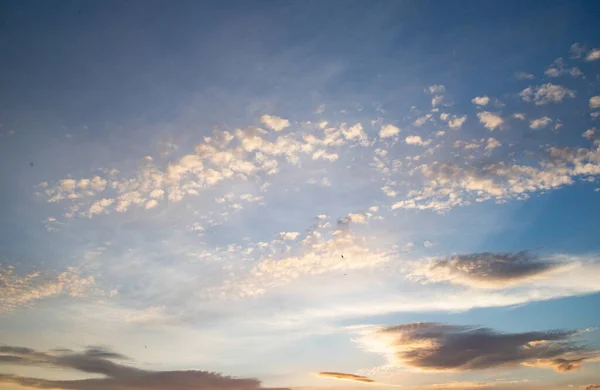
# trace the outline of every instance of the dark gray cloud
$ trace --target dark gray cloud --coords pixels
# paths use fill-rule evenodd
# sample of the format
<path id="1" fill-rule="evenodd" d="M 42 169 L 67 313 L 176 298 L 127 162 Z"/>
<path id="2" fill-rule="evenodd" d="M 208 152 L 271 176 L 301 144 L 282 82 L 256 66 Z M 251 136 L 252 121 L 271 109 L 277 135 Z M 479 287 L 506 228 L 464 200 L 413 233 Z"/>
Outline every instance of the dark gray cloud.
<path id="1" fill-rule="evenodd" d="M 483 288 L 501 288 L 520 283 L 565 266 L 566 265 L 543 260 L 527 251 L 513 253 L 497 253 L 487 252 L 455 255 L 445 258 L 428 261 L 426 265 L 417 267 L 412 273 L 413 277 L 422 278 L 429 281 L 440 282 L 446 281 L 451 283 Z"/>
<path id="2" fill-rule="evenodd" d="M 480 328 L 468 326 L 459 326 L 435 323 L 411 323 L 384 328 L 364 337 L 363 341 L 367 347 L 373 346 L 378 350 L 387 350 L 393 353 L 393 358 L 403 365 L 422 369 L 464 371 L 522 365 L 529 366 L 551 367 L 560 372 L 567 372 L 579 368 L 583 362 L 596 359 L 600 356 L 600 351 L 592 350 L 577 344 L 572 339 L 582 332 L 561 330 L 517 333 L 500 333 L 487 328 Z"/>
<path id="3" fill-rule="evenodd" d="M 102 390 L 200 390 L 205 389 L 248 390 L 263 389 L 259 380 L 251 378 L 236 378 L 210 372 L 193 370 L 183 371 L 152 371 L 140 369 L 112 361 L 116 359 L 122 360 L 128 358 L 122 355 L 101 347 L 90 347 L 84 351 L 79 353 L 66 350 L 55 350 L 51 353 L 41 352 L 26 348 L 7 346 L 1 346 L 0 351 L 0 363 L 68 368 L 91 374 L 103 374 L 105 378 L 95 378 L 79 380 L 55 380 L 0 374 L 0 383 L 10 383 L 31 388 L 45 389 Z"/>
<path id="4" fill-rule="evenodd" d="M 337 372 L 318 372 L 317 375 L 322 377 L 338 379 L 349 380 L 365 383 L 376 383 L 376 381 L 367 377 L 353 374 Z"/>

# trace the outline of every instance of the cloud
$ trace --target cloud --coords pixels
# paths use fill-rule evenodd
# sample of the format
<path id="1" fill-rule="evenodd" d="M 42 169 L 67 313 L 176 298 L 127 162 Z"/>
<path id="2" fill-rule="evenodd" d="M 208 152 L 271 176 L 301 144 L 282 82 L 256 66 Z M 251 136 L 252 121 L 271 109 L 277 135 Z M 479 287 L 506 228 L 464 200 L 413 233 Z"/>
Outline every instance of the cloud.
<path id="1" fill-rule="evenodd" d="M 322 159 L 325 160 L 332 162 L 336 161 L 339 157 L 340 156 L 336 153 L 329 153 L 324 149 L 319 149 L 313 153 L 312 158 L 314 160 Z"/>
<path id="2" fill-rule="evenodd" d="M 525 120 L 526 116 L 524 113 L 514 113 L 512 117 L 516 119 Z"/>
<path id="3" fill-rule="evenodd" d="M 399 128 L 393 125 L 387 125 L 383 127 L 382 127 L 379 133 L 380 138 L 387 138 L 395 136 L 400 132 Z"/>
<path id="4" fill-rule="evenodd" d="M 281 118 L 281 117 L 265 114 L 260 117 L 260 122 L 269 128 L 275 131 L 280 131 L 290 126 L 289 120 Z"/>
<path id="5" fill-rule="evenodd" d="M 568 372 L 578 369 L 584 362 L 597 360 L 599 351 L 589 349 L 576 343 L 572 340 L 583 332 L 561 330 L 514 333 L 504 333 L 485 328 L 424 322 L 404 324 L 386 327 L 364 335 L 357 340 L 366 350 L 386 355 L 390 364 L 421 370 L 462 372 L 463 371 L 506 368 L 522 366 L 550 367 L 559 372 Z"/>
<path id="6" fill-rule="evenodd" d="M 426 123 L 432 116 L 432 114 L 427 114 L 423 116 L 416 119 L 413 123 L 414 126 L 419 127 L 420 127 Z"/>
<path id="7" fill-rule="evenodd" d="M 365 383 L 376 383 L 376 381 L 364 376 L 352 374 L 336 372 L 318 372 L 317 375 L 321 377 L 331 378 L 336 379 L 348 380 L 353 381 Z"/>
<path id="8" fill-rule="evenodd" d="M 413 135 L 414 136 L 407 136 L 405 139 L 406 144 L 413 145 L 428 146 L 431 142 L 431 140 L 429 140 L 423 141 L 421 137 Z"/>
<path id="9" fill-rule="evenodd" d="M 492 137 L 490 137 L 489 139 L 488 137 L 487 143 L 485 149 L 490 151 L 494 149 L 502 146 L 502 144 L 496 139 Z"/>
<path id="10" fill-rule="evenodd" d="M 530 73 L 524 72 L 517 72 L 515 75 L 516 78 L 520 80 L 522 80 L 529 79 L 529 80 L 534 78 L 534 75 Z"/>
<path id="11" fill-rule="evenodd" d="M 461 128 L 465 121 L 466 121 L 467 117 L 465 114 L 464 116 L 460 117 L 456 117 L 448 122 L 449 127 L 452 128 Z"/>
<path id="12" fill-rule="evenodd" d="M 432 85 L 428 87 L 426 91 L 429 91 L 430 94 L 444 94 L 445 92 L 445 86 L 440 84 L 441 85 Z"/>
<path id="13" fill-rule="evenodd" d="M 79 297 L 94 293 L 99 293 L 95 286 L 95 280 L 93 276 L 83 277 L 73 268 L 69 268 L 65 271 L 54 276 L 44 275 L 38 272 L 22 276 L 15 275 L 13 266 L 5 269 L 0 269 L 0 314 L 9 312 L 23 306 L 29 306 L 35 301 L 64 294 L 74 297 Z"/>
<path id="14" fill-rule="evenodd" d="M 292 247 L 280 239 L 265 243 L 260 243 L 260 253 L 253 267 L 245 274 L 234 277 L 230 280 L 225 280 L 222 285 L 214 289 L 209 288 L 206 294 L 221 299 L 246 297 L 263 295 L 268 291 L 288 284 L 301 277 L 319 275 L 337 271 L 346 271 L 373 268 L 389 261 L 395 253 L 393 249 L 383 248 L 372 243 L 373 238 L 354 234 L 351 230 L 351 224 L 366 222 L 366 214 L 351 213 L 346 217 L 338 220 L 337 225 L 333 226 L 326 220 L 321 220 L 311 228 L 303 240 L 294 242 Z"/>
<path id="15" fill-rule="evenodd" d="M 584 387 L 581 387 L 585 390 L 587 390 L 600 389 L 600 384 L 589 384 Z"/>
<path id="16" fill-rule="evenodd" d="M 484 111 L 477 114 L 480 121 L 485 127 L 491 130 L 494 130 L 499 127 L 503 125 L 504 121 L 500 115 L 486 111 Z"/>
<path id="17" fill-rule="evenodd" d="M 444 98 L 445 97 L 441 95 L 437 95 L 432 98 L 431 103 L 432 107 L 435 107 L 439 105 L 443 102 Z"/>
<path id="18" fill-rule="evenodd" d="M 591 140 L 595 138 L 596 132 L 596 128 L 586 130 L 583 134 L 582 132 L 582 137 L 587 138 L 585 139 Z"/>
<path id="19" fill-rule="evenodd" d="M 529 87 L 521 91 L 520 95 L 525 102 L 533 102 L 537 105 L 544 105 L 550 103 L 560 103 L 566 98 L 572 98 L 575 96 L 575 92 L 562 86 L 549 83 L 536 87 Z"/>
<path id="20" fill-rule="evenodd" d="M 300 234 L 299 232 L 281 232 L 283 233 L 279 233 L 279 237 L 281 240 L 288 241 L 293 241 L 297 239 Z"/>
<path id="21" fill-rule="evenodd" d="M 368 138 L 366 134 L 363 129 L 363 127 L 360 123 L 356 123 L 356 124 L 348 128 L 342 126 L 341 132 L 344 136 L 346 140 L 357 140 L 363 146 L 368 146 Z"/>
<path id="22" fill-rule="evenodd" d="M 595 61 L 599 59 L 600 59 L 600 49 L 593 48 L 590 52 L 589 51 L 586 57 L 586 61 Z"/>
<path id="23" fill-rule="evenodd" d="M 136 368 L 115 361 L 128 360 L 125 356 L 100 347 L 91 347 L 82 352 L 75 352 L 66 350 L 50 353 L 42 352 L 27 348 L 5 346 L 0 348 L 0 362 L 29 366 L 47 366 L 62 369 L 71 369 L 90 374 L 101 374 L 104 378 L 98 378 L 67 380 L 55 380 L 12 375 L 0 374 L 0 383 L 15 384 L 28 388 L 45 389 L 92 390 L 150 390 L 161 390 L 216 389 L 239 390 L 262 389 L 261 383 L 257 379 L 241 378 L 235 378 L 211 372 L 194 370 L 178 371 L 153 371 Z"/>
<path id="24" fill-rule="evenodd" d="M 463 166 L 452 163 L 442 163 L 424 164 L 412 170 L 411 175 L 417 180 L 421 174 L 423 183 L 420 188 L 412 190 L 407 194 L 407 198 L 392 205 L 392 209 L 400 208 L 409 209 L 431 209 L 442 212 L 458 206 L 469 205 L 472 201 L 481 202 L 489 200 L 504 201 L 510 199 L 528 199 L 532 192 L 554 189 L 573 184 L 575 178 L 600 175 L 600 144 L 595 144 L 593 149 L 578 148 L 563 148 L 551 147 L 546 150 L 547 156 L 532 165 L 502 162 Z"/>
<path id="25" fill-rule="evenodd" d="M 428 260 L 417 265 L 414 270 L 410 273 L 409 278 L 434 283 L 444 282 L 476 288 L 495 289 L 500 289 L 530 281 L 545 275 L 553 271 L 568 269 L 568 265 L 542 260 L 527 251 L 513 253 L 493 253 L 489 252 L 455 255 L 445 258 Z"/>
<path id="26" fill-rule="evenodd" d="M 591 109 L 593 109 L 600 108 L 600 94 L 599 96 L 595 96 L 589 99 L 589 105 Z"/>
<path id="27" fill-rule="evenodd" d="M 533 129 L 538 129 L 543 128 L 549 125 L 552 121 L 552 119 L 548 117 L 543 117 L 531 121 L 530 124 L 530 128 Z"/>
<path id="28" fill-rule="evenodd" d="M 490 100 L 488 96 L 484 96 L 480 97 L 476 97 L 471 100 L 473 104 L 475 104 L 481 106 L 486 106 L 489 102 Z"/>
<path id="29" fill-rule="evenodd" d="M 558 77 L 565 74 L 569 74 L 574 77 L 577 77 L 583 75 L 579 68 L 575 67 L 571 68 L 567 68 L 564 60 L 562 57 L 555 60 L 551 66 L 545 71 L 545 75 L 549 77 Z"/>

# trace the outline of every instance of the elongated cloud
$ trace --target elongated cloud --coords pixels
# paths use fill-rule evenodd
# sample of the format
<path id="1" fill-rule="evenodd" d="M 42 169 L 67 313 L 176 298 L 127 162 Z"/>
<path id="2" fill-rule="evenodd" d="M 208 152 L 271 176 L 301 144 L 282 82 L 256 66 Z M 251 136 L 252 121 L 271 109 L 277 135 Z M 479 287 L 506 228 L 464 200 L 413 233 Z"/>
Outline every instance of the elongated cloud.
<path id="1" fill-rule="evenodd" d="M 549 83 L 536 87 L 529 87 L 523 90 L 520 95 L 525 102 L 532 102 L 538 105 L 544 105 L 550 103 L 560 103 L 566 98 L 572 98 L 575 96 L 575 92 L 562 86 Z"/>
<path id="2" fill-rule="evenodd" d="M 155 390 L 223 389 L 238 390 L 263 389 L 259 380 L 247 378 L 235 378 L 211 372 L 194 370 L 180 371 L 149 371 L 128 366 L 113 360 L 127 360 L 125 356 L 103 348 L 91 347 L 83 352 L 74 352 L 66 349 L 52 354 L 22 347 L 2 346 L 0 350 L 0 363 L 6 363 L 30 366 L 41 366 L 72 369 L 85 373 L 105 375 L 101 378 L 73 380 L 55 380 L 0 374 L 0 384 L 16 384 L 24 387 L 42 389 L 103 390 L 146 390 L 150 389 Z"/>
<path id="3" fill-rule="evenodd" d="M 521 366 L 529 366 L 550 367 L 559 372 L 567 372 L 579 369 L 584 362 L 596 360 L 600 355 L 600 351 L 592 350 L 577 344 L 572 340 L 582 332 L 559 330 L 516 333 L 501 333 L 488 328 L 482 328 L 470 326 L 460 326 L 437 323 L 409 323 L 387 327 L 365 335 L 358 341 L 368 350 L 385 354 L 392 364 L 424 370 L 441 371 L 462 371 Z"/>
<path id="4" fill-rule="evenodd" d="M 376 381 L 364 376 L 352 374 L 337 372 L 320 372 L 316 375 L 323 377 L 337 379 L 348 380 L 365 383 L 376 383 Z"/>
<path id="5" fill-rule="evenodd" d="M 444 282 L 478 288 L 497 289 L 515 285 L 541 276 L 549 272 L 569 268 L 565 265 L 542 260 L 527 251 L 513 253 L 494 253 L 490 252 L 456 255 L 446 258 L 431 260 L 413 270 L 411 277 L 429 282 Z"/>

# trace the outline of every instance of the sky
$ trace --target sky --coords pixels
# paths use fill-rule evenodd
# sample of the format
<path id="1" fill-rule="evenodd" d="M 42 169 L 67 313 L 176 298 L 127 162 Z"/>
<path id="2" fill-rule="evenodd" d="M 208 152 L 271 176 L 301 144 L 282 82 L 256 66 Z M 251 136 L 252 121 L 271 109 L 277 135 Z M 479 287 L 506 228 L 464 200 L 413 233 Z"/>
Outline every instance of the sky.
<path id="1" fill-rule="evenodd" d="M 600 89 L 600 8 L 595 1 L 186 1 L 5 1 L 0 2 L 0 216 L 0 389 L 145 390 L 297 390 L 388 389 L 592 390 L 600 387 Z"/>

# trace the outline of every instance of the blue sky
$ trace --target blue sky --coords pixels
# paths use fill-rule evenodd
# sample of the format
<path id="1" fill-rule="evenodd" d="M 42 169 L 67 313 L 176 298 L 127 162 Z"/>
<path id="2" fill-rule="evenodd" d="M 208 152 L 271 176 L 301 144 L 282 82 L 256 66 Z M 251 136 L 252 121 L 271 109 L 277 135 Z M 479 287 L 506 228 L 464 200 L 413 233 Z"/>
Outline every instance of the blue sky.
<path id="1" fill-rule="evenodd" d="M 0 174 L 4 184 L 0 196 L 0 388 L 131 389 L 322 389 L 403 387 L 409 389 L 592 389 L 600 386 L 599 279 L 600 151 L 600 30 L 596 26 L 600 10 L 594 2 L 540 1 L 428 1 L 92 2 L 3 1 L 0 8 Z"/>

